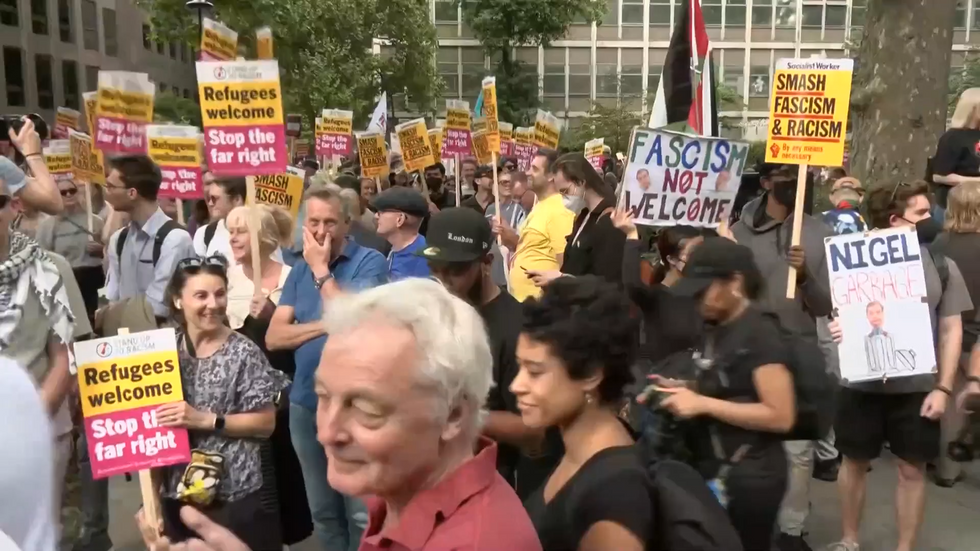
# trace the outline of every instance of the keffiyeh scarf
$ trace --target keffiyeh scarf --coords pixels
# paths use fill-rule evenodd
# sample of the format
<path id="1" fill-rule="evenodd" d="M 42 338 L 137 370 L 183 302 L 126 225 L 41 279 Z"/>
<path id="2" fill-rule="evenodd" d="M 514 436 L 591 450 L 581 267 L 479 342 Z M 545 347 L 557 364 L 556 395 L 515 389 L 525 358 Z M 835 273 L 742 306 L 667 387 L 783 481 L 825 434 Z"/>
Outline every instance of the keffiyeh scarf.
<path id="1" fill-rule="evenodd" d="M 10 249 L 8 259 L 0 264 L 0 351 L 6 349 L 14 332 L 21 320 L 24 306 L 32 292 L 41 303 L 43 313 L 51 325 L 52 329 L 65 344 L 70 343 L 74 327 L 74 321 L 64 283 L 58 268 L 36 241 L 19 232 L 13 231 L 10 235 Z"/>

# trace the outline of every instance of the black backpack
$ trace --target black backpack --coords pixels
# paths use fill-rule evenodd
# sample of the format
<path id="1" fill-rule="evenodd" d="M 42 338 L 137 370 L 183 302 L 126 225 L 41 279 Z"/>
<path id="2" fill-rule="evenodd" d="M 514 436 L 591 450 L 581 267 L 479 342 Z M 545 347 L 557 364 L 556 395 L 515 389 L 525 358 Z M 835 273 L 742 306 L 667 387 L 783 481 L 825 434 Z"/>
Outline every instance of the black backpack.
<path id="1" fill-rule="evenodd" d="M 159 260 L 163 244 L 167 236 L 171 231 L 176 230 L 187 231 L 174 220 L 167 220 L 158 230 L 155 235 L 153 243 L 152 256 L 152 264 L 155 268 Z M 117 258 L 121 260 L 123 251 L 128 234 L 129 226 L 127 225 L 120 230 L 116 244 L 116 250 Z"/>
<path id="2" fill-rule="evenodd" d="M 208 248 L 215 234 L 217 226 L 219 222 L 215 220 L 215 222 L 210 223 L 205 227 L 204 236 L 204 244 L 205 250 Z"/>

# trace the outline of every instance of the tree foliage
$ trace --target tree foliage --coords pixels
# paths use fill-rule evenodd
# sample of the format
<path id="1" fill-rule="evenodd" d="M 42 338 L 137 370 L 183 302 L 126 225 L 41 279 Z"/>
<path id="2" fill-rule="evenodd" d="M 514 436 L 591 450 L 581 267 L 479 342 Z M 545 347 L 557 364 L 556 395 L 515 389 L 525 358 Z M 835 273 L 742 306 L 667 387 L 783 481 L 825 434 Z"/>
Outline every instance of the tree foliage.
<path id="1" fill-rule="evenodd" d="M 255 58 L 254 29 L 268 25 L 273 31 L 275 55 L 279 63 L 286 112 L 301 113 L 309 120 L 324 107 L 355 110 L 355 124 L 363 124 L 367 119 L 381 90 L 381 75 L 384 74 L 384 86 L 389 95 L 404 94 L 410 104 L 420 111 L 432 111 L 442 86 L 433 61 L 438 47 L 435 30 L 430 20 L 428 4 L 414 0 L 250 0 L 246 2 L 230 0 L 215 0 L 215 13 L 211 16 L 239 32 L 239 53 L 247 58 Z M 155 39 L 178 40 L 198 46 L 197 14 L 186 9 L 184 0 L 136 0 L 137 5 L 148 11 Z M 388 40 L 385 57 L 374 55 L 372 49 L 375 37 Z"/>
<path id="2" fill-rule="evenodd" d="M 201 111 L 199 106 L 195 101 L 178 96 L 168 91 L 158 92 L 154 95 L 154 112 L 153 114 L 154 122 L 165 122 L 201 127 Z"/>
<path id="3" fill-rule="evenodd" d="M 495 62 L 492 72 L 497 78 L 500 119 L 517 124 L 524 125 L 529 124 L 538 105 L 538 85 L 536 77 L 526 70 L 524 63 L 513 58 L 512 48 L 526 46 L 545 46 L 564 37 L 569 26 L 576 21 L 590 22 L 599 20 L 605 12 L 606 4 L 605 0 L 492 0 L 466 1 L 456 0 L 457 5 L 462 5 L 463 20 L 483 46 L 485 51 Z"/>
<path id="4" fill-rule="evenodd" d="M 960 96 L 966 90 L 971 88 L 980 87 L 980 58 L 976 55 L 968 55 L 963 66 L 959 71 L 951 72 L 949 80 L 948 105 L 948 116 L 951 117 Z"/>

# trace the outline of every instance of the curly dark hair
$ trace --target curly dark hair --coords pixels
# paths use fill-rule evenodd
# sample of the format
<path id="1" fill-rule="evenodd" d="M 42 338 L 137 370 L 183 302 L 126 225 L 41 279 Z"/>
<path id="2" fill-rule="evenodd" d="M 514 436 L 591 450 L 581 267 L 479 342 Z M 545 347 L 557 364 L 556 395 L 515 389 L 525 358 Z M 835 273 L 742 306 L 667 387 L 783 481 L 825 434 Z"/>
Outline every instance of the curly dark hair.
<path id="1" fill-rule="evenodd" d="M 176 299 L 180 297 L 188 280 L 192 277 L 201 274 L 206 274 L 220 277 L 227 288 L 228 283 L 227 268 L 227 262 L 223 257 L 216 255 L 202 259 L 197 257 L 188 258 L 179 262 L 166 288 L 164 302 L 168 307 L 171 320 L 181 328 L 186 329 L 186 320 L 182 311 L 174 307 Z"/>
<path id="2" fill-rule="evenodd" d="M 546 286 L 541 298 L 531 298 L 523 303 L 524 322 L 522 333 L 534 341 L 549 345 L 551 352 L 561 359 L 571 380 L 581 380 L 602 372 L 602 380 L 597 389 L 600 402 L 604 404 L 617 404 L 624 395 L 624 389 L 635 380 L 631 369 L 636 355 L 638 335 L 636 321 L 631 315 L 630 304 L 626 296 L 613 285 L 595 276 L 562 277 Z"/>

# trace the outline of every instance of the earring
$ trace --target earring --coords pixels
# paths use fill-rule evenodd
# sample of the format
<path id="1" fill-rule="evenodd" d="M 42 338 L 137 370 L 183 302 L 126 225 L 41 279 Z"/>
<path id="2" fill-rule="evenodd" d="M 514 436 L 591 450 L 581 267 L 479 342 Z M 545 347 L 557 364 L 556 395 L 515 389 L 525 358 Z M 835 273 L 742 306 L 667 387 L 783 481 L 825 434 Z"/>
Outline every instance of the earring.
<path id="1" fill-rule="evenodd" d="M 175 305 L 176 310 L 182 310 L 180 301 L 175 301 L 174 305 Z"/>
<path id="2" fill-rule="evenodd" d="M 594 401 L 593 395 L 590 393 L 586 393 L 585 397 L 586 401 L 587 404 L 591 405 Z"/>

